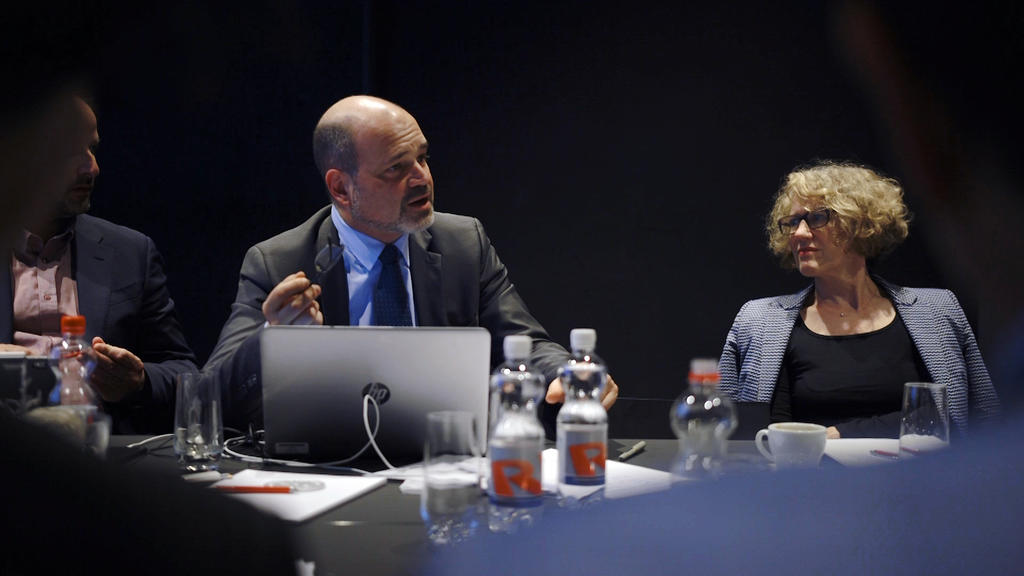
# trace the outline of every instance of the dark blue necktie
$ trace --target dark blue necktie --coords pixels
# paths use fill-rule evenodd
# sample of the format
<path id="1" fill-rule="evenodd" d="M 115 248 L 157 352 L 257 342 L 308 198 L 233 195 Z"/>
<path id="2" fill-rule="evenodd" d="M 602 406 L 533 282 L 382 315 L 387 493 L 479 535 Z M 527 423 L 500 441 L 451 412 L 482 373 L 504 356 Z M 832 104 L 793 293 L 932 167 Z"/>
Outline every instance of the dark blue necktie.
<path id="1" fill-rule="evenodd" d="M 411 326 L 412 322 L 407 291 L 401 273 L 399 260 L 400 254 L 398 249 L 392 244 L 387 244 L 384 248 L 379 257 L 382 266 L 380 276 L 374 292 L 373 304 L 374 326 Z"/>

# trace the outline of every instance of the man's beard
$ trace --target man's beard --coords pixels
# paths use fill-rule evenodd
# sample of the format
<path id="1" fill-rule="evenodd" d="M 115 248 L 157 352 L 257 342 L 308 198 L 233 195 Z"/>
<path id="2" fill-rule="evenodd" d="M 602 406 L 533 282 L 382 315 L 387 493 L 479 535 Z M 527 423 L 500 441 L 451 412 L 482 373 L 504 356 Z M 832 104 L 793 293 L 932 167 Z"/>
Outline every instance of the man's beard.
<path id="1" fill-rule="evenodd" d="M 351 211 L 353 219 L 366 225 L 391 233 L 404 234 L 421 231 L 432 225 L 434 221 L 434 212 L 432 204 L 428 213 L 424 215 L 416 215 L 411 213 L 408 201 L 415 197 L 421 196 L 422 193 L 410 194 L 403 198 L 398 219 L 388 222 L 377 220 L 369 217 L 364 214 L 361 207 L 361 192 L 356 188 L 351 195 Z M 430 202 L 433 203 L 432 193 Z"/>
<path id="2" fill-rule="evenodd" d="M 63 202 L 61 207 L 60 214 L 61 217 L 71 217 L 88 212 L 91 207 L 91 196 L 88 195 L 83 198 L 76 198 L 66 197 Z"/>
<path id="3" fill-rule="evenodd" d="M 93 178 L 78 178 L 65 193 L 60 203 L 59 214 L 60 218 L 69 218 L 87 212 L 91 206 L 91 195 L 94 183 Z M 89 192 L 82 192 L 87 187 Z"/>

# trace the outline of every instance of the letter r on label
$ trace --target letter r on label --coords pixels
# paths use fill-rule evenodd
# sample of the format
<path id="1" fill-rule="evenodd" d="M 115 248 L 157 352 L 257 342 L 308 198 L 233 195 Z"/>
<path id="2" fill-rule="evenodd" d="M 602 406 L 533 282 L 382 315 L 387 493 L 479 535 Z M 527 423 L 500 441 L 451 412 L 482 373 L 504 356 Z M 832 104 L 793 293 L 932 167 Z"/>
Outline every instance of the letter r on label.
<path id="1" fill-rule="evenodd" d="M 586 443 L 575 444 L 569 447 L 570 454 L 574 470 L 577 476 L 592 477 L 598 474 L 596 467 L 600 467 L 602 474 L 604 470 L 606 461 L 606 444 L 602 442 L 590 442 Z"/>
<path id="2" fill-rule="evenodd" d="M 540 494 L 542 490 L 541 482 L 534 477 L 533 463 L 523 460 L 497 460 L 492 463 L 492 475 L 495 493 L 500 496 L 515 497 L 514 486 L 521 490 L 534 495 Z"/>

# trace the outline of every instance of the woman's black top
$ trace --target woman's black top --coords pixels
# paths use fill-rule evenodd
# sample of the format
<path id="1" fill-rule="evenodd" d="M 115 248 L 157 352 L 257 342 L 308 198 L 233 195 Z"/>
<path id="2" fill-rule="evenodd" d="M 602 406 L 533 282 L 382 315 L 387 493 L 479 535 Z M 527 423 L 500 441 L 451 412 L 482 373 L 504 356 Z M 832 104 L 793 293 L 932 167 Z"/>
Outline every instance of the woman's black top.
<path id="1" fill-rule="evenodd" d="M 789 421 L 809 422 L 836 427 L 843 438 L 870 437 L 898 437 L 904 383 L 930 381 L 927 370 L 900 316 L 896 314 L 894 321 L 879 330 L 863 334 L 828 336 L 814 333 L 798 318 L 790 337 L 771 406 L 772 422 Z"/>

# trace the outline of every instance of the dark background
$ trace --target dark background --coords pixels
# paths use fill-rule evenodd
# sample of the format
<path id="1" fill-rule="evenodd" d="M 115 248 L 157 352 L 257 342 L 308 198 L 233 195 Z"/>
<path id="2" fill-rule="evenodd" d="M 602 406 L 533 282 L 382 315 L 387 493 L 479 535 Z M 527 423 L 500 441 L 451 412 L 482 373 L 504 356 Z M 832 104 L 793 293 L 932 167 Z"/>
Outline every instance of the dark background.
<path id="1" fill-rule="evenodd" d="M 622 401 L 613 413 L 613 436 L 668 434 L 667 417 L 651 420 L 631 406 L 680 394 L 690 357 L 718 355 L 735 312 L 747 299 L 795 291 L 807 284 L 797 273 L 780 269 L 765 248 L 763 220 L 783 175 L 798 165 L 822 157 L 867 163 L 905 182 L 907 203 L 916 215 L 909 240 L 877 270 L 895 284 L 946 287 L 957 292 L 977 330 L 984 354 L 1002 346 L 1007 310 L 992 299 L 979 274 L 1001 275 L 1017 268 L 1020 232 L 1004 233 L 985 256 L 1006 266 L 973 269 L 971 252 L 950 257 L 950 247 L 973 230 L 957 226 L 957 207 L 971 192 L 971 172 L 980 166 L 1013 202 L 1020 197 L 1018 73 L 1023 11 L 1009 2 L 947 10 L 937 3 L 812 2 L 777 5 L 748 4 L 459 2 L 256 2 L 227 6 L 199 4 L 113 7 L 94 2 L 24 8 L 32 40 L 16 50 L 62 58 L 93 73 L 101 145 L 98 155 L 101 171 L 91 213 L 146 232 L 163 252 L 171 290 L 190 342 L 202 362 L 210 354 L 234 297 L 241 258 L 250 245 L 302 222 L 327 200 L 311 159 L 311 130 L 327 106 L 350 93 L 370 93 L 395 101 L 415 115 L 429 140 L 439 209 L 481 218 L 525 300 L 556 341 L 566 344 L 571 327 L 596 327 L 600 350 L 621 387 Z M 879 70 L 896 70 L 879 84 Z"/>

